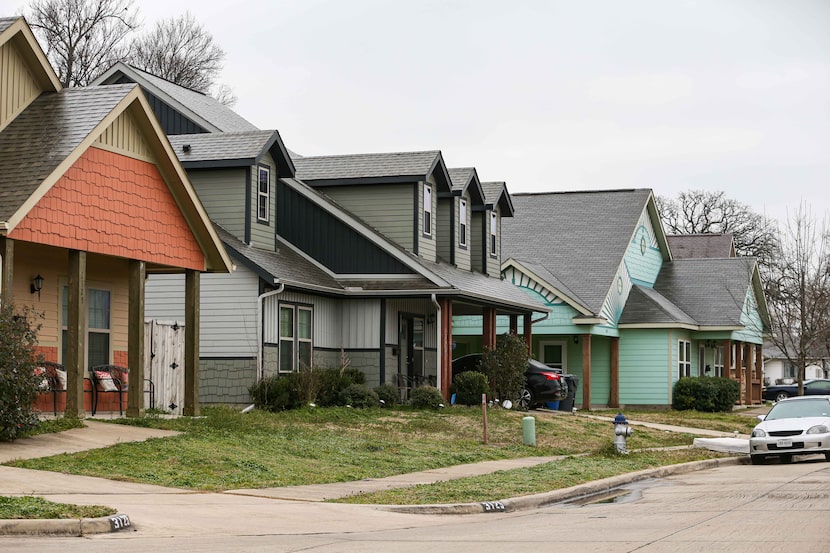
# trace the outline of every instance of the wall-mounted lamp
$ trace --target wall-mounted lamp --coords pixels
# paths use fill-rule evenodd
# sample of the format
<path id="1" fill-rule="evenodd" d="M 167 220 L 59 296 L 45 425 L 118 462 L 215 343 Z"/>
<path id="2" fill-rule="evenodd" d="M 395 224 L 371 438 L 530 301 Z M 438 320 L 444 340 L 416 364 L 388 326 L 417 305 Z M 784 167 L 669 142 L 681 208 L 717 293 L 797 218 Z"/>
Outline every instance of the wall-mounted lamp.
<path id="1" fill-rule="evenodd" d="M 426 322 L 429 326 L 430 325 L 434 324 L 435 320 L 436 319 L 435 314 L 428 314 L 426 318 Z"/>
<path id="2" fill-rule="evenodd" d="M 43 286 L 44 278 L 39 274 L 33 278 L 30 287 L 30 291 L 32 294 L 36 293 L 38 294 L 38 298 L 40 301 L 40 294 Z"/>
<path id="3" fill-rule="evenodd" d="M 578 344 L 579 342 L 579 337 L 578 335 L 574 335 L 573 338 L 573 342 L 574 344 Z"/>

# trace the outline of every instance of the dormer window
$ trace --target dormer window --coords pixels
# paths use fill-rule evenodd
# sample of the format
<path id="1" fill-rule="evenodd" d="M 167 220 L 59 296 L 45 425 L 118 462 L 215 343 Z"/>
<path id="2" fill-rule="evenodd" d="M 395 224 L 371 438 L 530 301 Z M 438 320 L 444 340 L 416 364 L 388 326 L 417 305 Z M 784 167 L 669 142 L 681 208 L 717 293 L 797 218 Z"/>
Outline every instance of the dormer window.
<path id="1" fill-rule="evenodd" d="M 432 212 L 432 186 L 424 184 L 423 209 L 423 233 L 427 236 L 431 236 Z"/>
<path id="2" fill-rule="evenodd" d="M 467 203 L 465 199 L 460 199 L 459 206 L 459 225 L 458 229 L 459 235 L 459 246 L 467 246 L 467 240 L 466 236 L 467 232 Z"/>
<path id="3" fill-rule="evenodd" d="M 494 210 L 490 214 L 490 255 L 494 257 L 497 255 L 497 214 Z"/>
<path id="4" fill-rule="evenodd" d="M 257 220 L 261 222 L 269 222 L 270 192 L 270 168 L 266 166 L 258 166 L 258 185 L 257 208 Z"/>

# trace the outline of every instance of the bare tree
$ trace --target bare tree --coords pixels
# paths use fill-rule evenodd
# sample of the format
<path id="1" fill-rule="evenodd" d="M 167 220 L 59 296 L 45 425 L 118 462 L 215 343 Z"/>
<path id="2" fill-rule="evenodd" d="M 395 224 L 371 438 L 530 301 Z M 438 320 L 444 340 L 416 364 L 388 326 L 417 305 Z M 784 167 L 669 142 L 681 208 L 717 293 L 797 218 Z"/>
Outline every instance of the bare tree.
<path id="1" fill-rule="evenodd" d="M 692 190 L 679 193 L 677 200 L 658 196 L 657 202 L 662 222 L 668 231 L 673 234 L 692 234 L 721 233 L 733 235 L 736 254 L 743 256 L 753 256 L 758 259 L 762 272 L 777 255 L 778 247 L 778 237 L 777 226 L 774 220 L 763 215 L 756 213 L 747 205 L 726 197 L 724 192 Z"/>
<path id="2" fill-rule="evenodd" d="M 798 393 L 802 396 L 806 365 L 830 353 L 830 333 L 830 277 L 830 239 L 826 220 L 819 228 L 807 209 L 803 205 L 788 220 L 780 239 L 781 253 L 768 268 L 767 296 L 773 323 L 772 342 L 797 369 Z"/>
<path id="3" fill-rule="evenodd" d="M 137 13 L 132 10 L 133 0 L 32 0 L 26 17 L 30 25 L 41 40 L 49 60 L 55 69 L 63 87 L 85 86 L 117 60 L 125 50 L 124 41 L 128 34 L 136 28 Z"/>
<path id="4" fill-rule="evenodd" d="M 221 71 L 225 52 L 214 43 L 212 35 L 187 11 L 183 16 L 158 21 L 152 31 L 135 39 L 131 45 L 128 60 L 134 66 L 182 86 L 206 93 L 213 87 L 216 79 Z"/>

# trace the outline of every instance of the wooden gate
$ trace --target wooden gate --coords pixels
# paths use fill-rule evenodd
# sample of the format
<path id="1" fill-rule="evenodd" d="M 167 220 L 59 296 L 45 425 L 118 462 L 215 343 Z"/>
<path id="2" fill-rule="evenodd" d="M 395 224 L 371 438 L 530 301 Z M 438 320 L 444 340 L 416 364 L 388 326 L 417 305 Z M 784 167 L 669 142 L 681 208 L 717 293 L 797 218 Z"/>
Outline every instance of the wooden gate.
<path id="1" fill-rule="evenodd" d="M 167 321 L 147 320 L 145 324 L 145 377 L 153 382 L 154 388 L 154 408 L 177 415 L 182 415 L 184 401 L 184 349 L 185 340 L 184 329 L 184 324 L 177 321 Z M 145 395 L 145 408 L 150 408 L 150 397 Z"/>

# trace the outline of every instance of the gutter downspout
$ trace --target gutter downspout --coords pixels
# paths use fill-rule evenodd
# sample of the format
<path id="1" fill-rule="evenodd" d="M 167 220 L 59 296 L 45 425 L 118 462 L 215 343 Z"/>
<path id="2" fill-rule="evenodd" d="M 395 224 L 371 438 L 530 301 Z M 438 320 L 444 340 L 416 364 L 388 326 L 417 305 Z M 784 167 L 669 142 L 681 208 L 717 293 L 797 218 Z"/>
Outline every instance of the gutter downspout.
<path id="1" fill-rule="evenodd" d="M 274 279 L 274 284 L 278 284 L 278 288 L 274 290 L 264 293 L 258 296 L 257 301 L 258 341 L 257 339 L 257 377 L 259 382 L 264 376 L 263 341 L 264 324 L 263 315 L 263 304 L 265 299 L 274 296 L 281 294 L 284 290 L 284 283 L 280 283 L 278 279 Z"/>
<path id="2" fill-rule="evenodd" d="M 441 314 L 442 312 L 441 307 L 436 298 L 436 294 L 432 292 L 430 299 L 436 308 L 436 331 L 438 339 L 437 349 L 437 382 L 436 382 L 438 390 L 443 393 L 442 385 L 443 355 L 443 345 L 444 345 L 442 333 L 442 318 Z"/>

